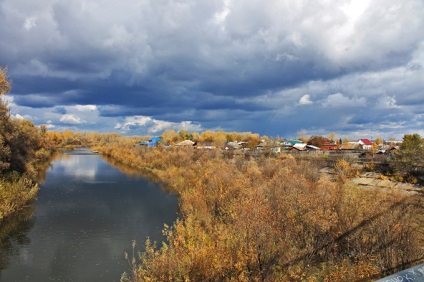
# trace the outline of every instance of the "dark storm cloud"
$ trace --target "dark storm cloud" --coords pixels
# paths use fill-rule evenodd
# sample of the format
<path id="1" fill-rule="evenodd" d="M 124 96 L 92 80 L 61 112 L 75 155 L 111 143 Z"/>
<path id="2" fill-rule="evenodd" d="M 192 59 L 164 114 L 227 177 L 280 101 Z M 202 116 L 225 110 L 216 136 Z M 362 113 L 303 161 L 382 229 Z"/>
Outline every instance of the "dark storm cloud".
<path id="1" fill-rule="evenodd" d="M 123 0 L 119 2 L 107 0 L 73 1 L 58 0 L 34 1 L 17 1 L 8 0 L 0 2 L 0 37 L 0 65 L 9 65 L 9 74 L 13 80 L 13 111 L 31 117 L 38 124 L 43 123 L 64 128 L 67 124 L 81 130 L 96 129 L 102 131 L 123 130 L 127 133 L 146 132 L 187 126 L 193 129 L 221 129 L 233 131 L 251 131 L 272 135 L 293 135 L 302 130 L 318 133 L 338 130 L 355 135 L 386 132 L 400 136 L 408 118 L 408 128 L 422 132 L 423 84 L 424 41 L 421 35 L 424 25 L 424 4 L 421 0 L 365 1 L 344 0 L 336 2 L 306 0 L 302 1 L 216 0 L 204 2 L 192 0 L 174 1 Z"/>

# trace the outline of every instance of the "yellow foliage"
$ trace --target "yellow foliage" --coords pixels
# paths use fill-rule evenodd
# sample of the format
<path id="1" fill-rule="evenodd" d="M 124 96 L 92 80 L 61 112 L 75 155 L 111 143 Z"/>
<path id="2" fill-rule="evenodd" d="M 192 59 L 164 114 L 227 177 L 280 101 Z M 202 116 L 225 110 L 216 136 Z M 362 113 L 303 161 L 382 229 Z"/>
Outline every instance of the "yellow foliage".
<path id="1" fill-rule="evenodd" d="M 401 265 L 419 258 L 422 253 L 422 225 L 417 219 L 416 214 L 422 215 L 423 209 L 416 199 L 407 198 L 395 192 L 367 191 L 344 183 L 346 178 L 355 176 L 356 172 L 346 161 L 339 161 L 335 167 L 340 181 L 335 182 L 319 177 L 316 167 L 306 162 L 297 162 L 291 158 L 271 158 L 246 161 L 241 165 L 239 160 L 233 162 L 222 158 L 219 152 L 212 153 L 189 149 L 175 148 L 143 149 L 119 143 L 103 145 L 101 151 L 126 164 L 152 171 L 165 185 L 179 195 L 181 217 L 173 226 L 165 230 L 168 243 L 159 248 L 147 242 L 146 251 L 141 254 L 131 279 L 138 281 L 300 281 L 352 281 L 376 277 L 388 269 L 395 269 Z"/>

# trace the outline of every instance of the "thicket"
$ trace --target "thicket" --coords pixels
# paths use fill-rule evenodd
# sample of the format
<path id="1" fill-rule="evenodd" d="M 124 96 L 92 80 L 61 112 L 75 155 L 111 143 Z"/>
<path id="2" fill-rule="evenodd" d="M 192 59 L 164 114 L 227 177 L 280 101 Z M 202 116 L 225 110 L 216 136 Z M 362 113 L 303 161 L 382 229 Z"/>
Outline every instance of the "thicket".
<path id="1" fill-rule="evenodd" d="M 47 131 L 47 137 L 50 142 L 54 146 L 58 149 L 72 150 L 76 147 L 91 147 L 99 145 L 103 145 L 109 143 L 114 142 L 119 139 L 127 139 L 134 143 L 140 142 L 149 138 L 147 137 L 123 137 L 116 133 L 109 133 L 87 132 L 74 132 L 69 130 L 63 131 L 52 131 Z"/>
<path id="2" fill-rule="evenodd" d="M 400 180 L 406 181 L 414 183 L 419 182 L 424 183 L 424 140 L 419 134 L 415 133 L 416 134 L 405 134 L 403 138 L 403 142 L 399 151 L 395 156 L 394 162 L 392 166 L 395 176 Z"/>
<path id="3" fill-rule="evenodd" d="M 389 274 L 423 260 L 423 209 L 421 197 L 407 197 L 395 191 L 362 190 L 344 181 L 353 172 L 347 163 L 340 163 L 337 167 L 338 181 L 333 181 L 318 174 L 318 169 L 311 164 L 288 156 L 276 158 L 262 158 L 247 160 L 237 157 L 230 160 L 224 158 L 219 151 L 203 151 L 190 148 L 141 148 L 129 142 L 118 140 L 114 143 L 106 144 L 99 149 L 105 154 L 128 165 L 154 173 L 167 187 L 177 193 L 180 199 L 180 217 L 173 226 L 164 229 L 168 241 L 157 247 L 154 242 L 146 241 L 145 251 L 130 259 L 131 273 L 123 275 L 122 280 L 147 281 L 367 281 Z"/>
<path id="4" fill-rule="evenodd" d="M 2 96 L 6 94 L 10 91 L 10 85 L 7 76 L 7 69 L 0 67 L 0 222 L 15 211 L 23 207 L 29 200 L 34 198 L 38 190 L 37 182 L 38 168 L 50 158 L 51 154 L 51 145 L 47 136 L 47 131 L 45 126 L 37 127 L 30 121 L 12 118 L 8 107 Z"/>

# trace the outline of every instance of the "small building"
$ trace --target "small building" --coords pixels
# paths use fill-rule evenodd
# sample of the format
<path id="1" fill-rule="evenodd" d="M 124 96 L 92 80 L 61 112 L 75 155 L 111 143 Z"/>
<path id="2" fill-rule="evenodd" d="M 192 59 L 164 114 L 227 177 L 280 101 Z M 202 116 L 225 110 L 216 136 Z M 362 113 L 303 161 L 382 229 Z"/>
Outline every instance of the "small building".
<path id="1" fill-rule="evenodd" d="M 155 147 L 160 143 L 162 142 L 162 138 L 160 137 L 153 137 L 151 138 L 147 141 L 140 142 L 140 144 L 138 145 L 142 146 Z"/>
<path id="2" fill-rule="evenodd" d="M 258 144 L 256 149 L 258 150 L 262 150 L 266 148 L 267 147 L 267 143 L 264 141 L 263 141 L 259 144 Z"/>
<path id="3" fill-rule="evenodd" d="M 313 145 L 306 145 L 306 149 L 309 151 L 319 151 L 322 149 L 318 147 Z"/>
<path id="4" fill-rule="evenodd" d="M 306 151 L 307 149 L 307 144 L 303 143 L 297 143 L 293 145 L 291 150 L 298 151 Z"/>
<path id="5" fill-rule="evenodd" d="M 193 141 L 189 140 L 185 140 L 181 142 L 180 142 L 177 144 L 175 145 L 181 147 L 181 146 L 186 147 L 192 147 L 196 145 L 197 143 Z"/>
<path id="6" fill-rule="evenodd" d="M 372 149 L 372 142 L 368 139 L 360 139 L 359 141 L 358 139 L 358 144 L 363 148 L 361 149 L 368 150 Z"/>
<path id="7" fill-rule="evenodd" d="M 207 149 L 211 150 L 216 148 L 216 147 L 213 142 L 198 142 L 195 144 L 195 148 L 198 149 Z"/>
<path id="8" fill-rule="evenodd" d="M 323 150 L 337 150 L 338 148 L 337 144 L 334 142 L 325 137 L 321 136 L 315 136 L 311 137 L 307 143 L 309 144 L 307 145 L 312 145 L 320 148 Z"/>
<path id="9" fill-rule="evenodd" d="M 297 144 L 306 144 L 299 140 L 286 140 L 282 142 L 280 142 L 280 146 L 284 148 L 285 150 L 289 150 L 293 149 L 293 146 Z"/>
<path id="10" fill-rule="evenodd" d="M 240 148 L 239 144 L 236 142 L 227 142 L 225 145 L 225 150 L 236 150 Z"/>

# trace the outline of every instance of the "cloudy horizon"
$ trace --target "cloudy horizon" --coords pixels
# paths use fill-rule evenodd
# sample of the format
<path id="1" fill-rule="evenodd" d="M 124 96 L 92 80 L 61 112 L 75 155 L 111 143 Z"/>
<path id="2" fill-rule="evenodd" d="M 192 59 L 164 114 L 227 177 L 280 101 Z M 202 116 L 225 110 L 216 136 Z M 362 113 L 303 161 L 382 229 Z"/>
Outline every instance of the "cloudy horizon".
<path id="1" fill-rule="evenodd" d="M 325 135 L 333 131 L 341 138 L 401 138 L 405 134 L 418 133 L 424 136 L 424 17 L 424 2 L 420 0 L 366 0 L 362 1 L 348 0 L 333 1 L 323 0 L 282 1 L 234 0 L 197 1 L 193 0 L 119 0 L 47 0 L 41 1 L 19 0 L 2 0 L 0 4 L 0 66 L 7 66 L 12 85 L 8 100 L 13 116 L 30 120 L 37 125 L 46 124 L 52 130 L 115 132 L 126 135 L 158 135 L 166 129 L 195 131 L 199 132 L 207 130 L 248 131 L 263 135 L 296 138 L 300 132 L 309 135 Z"/>

